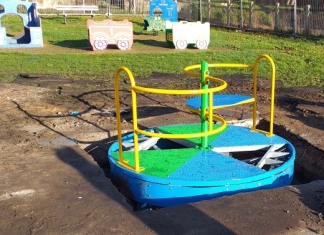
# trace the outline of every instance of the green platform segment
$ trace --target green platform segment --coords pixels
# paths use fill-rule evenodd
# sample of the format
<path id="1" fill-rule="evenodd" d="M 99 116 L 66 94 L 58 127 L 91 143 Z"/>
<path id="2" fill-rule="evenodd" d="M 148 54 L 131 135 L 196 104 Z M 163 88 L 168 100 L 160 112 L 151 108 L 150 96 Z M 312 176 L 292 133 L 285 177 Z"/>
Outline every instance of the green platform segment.
<path id="1" fill-rule="evenodd" d="M 200 149 L 192 148 L 184 148 L 182 149 L 175 149 L 153 150 L 145 150 L 139 152 L 140 162 L 140 167 L 144 167 L 146 169 L 140 173 L 145 174 L 162 178 L 166 178 L 188 161 L 200 151 Z M 134 151 L 123 151 L 123 159 L 128 161 L 128 165 L 135 167 L 134 160 Z M 117 162 L 119 158 L 118 152 L 113 152 L 112 156 Z"/>
<path id="2" fill-rule="evenodd" d="M 179 125 L 165 126 L 159 127 L 156 129 L 162 132 L 162 133 L 175 134 L 187 134 L 200 133 L 201 131 L 201 124 L 197 123 L 193 123 L 195 124 L 187 124 Z M 201 137 L 197 137 L 199 138 L 189 138 L 185 139 L 185 140 L 194 144 L 198 146 L 200 146 L 201 142 Z M 227 129 L 227 126 L 222 132 L 212 135 L 208 136 L 208 143 L 210 143 L 216 139 L 219 135 Z M 222 126 L 219 124 L 213 124 L 213 129 L 217 129 L 218 128 Z"/>

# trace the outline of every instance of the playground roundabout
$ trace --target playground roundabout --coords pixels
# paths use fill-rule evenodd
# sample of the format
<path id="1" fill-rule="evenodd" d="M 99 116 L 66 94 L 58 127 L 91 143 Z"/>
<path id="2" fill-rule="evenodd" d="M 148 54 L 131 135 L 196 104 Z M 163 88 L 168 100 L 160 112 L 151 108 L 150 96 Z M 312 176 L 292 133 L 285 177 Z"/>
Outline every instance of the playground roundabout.
<path id="1" fill-rule="evenodd" d="M 45 234 L 102 234 L 110 228 L 114 228 L 114 234 L 170 234 L 172 223 L 168 226 L 157 226 L 165 220 L 157 222 L 164 212 L 174 216 L 174 222 L 177 212 L 181 214 L 182 227 L 175 229 L 179 234 L 183 234 L 181 228 L 189 227 L 195 223 L 190 214 L 181 207 L 172 214 L 172 208 L 159 210 L 149 215 L 144 214 L 149 212 L 133 212 L 131 207 L 110 181 L 109 163 L 107 157 L 108 150 L 117 139 L 117 135 L 113 84 L 84 81 L 78 82 L 63 78 L 56 78 L 22 75 L 10 84 L 2 84 L 0 90 L 0 100 L 2 111 L 0 115 L 1 127 L 1 148 L 2 156 L 0 160 L 1 180 L 0 202 L 2 206 L 0 227 L 4 228 L 0 234 Z M 323 234 L 324 193 L 322 181 L 315 181 L 324 179 L 324 143 L 322 139 L 324 128 L 324 109 L 322 92 L 317 88 L 283 88 L 278 80 L 275 100 L 274 133 L 288 140 L 296 148 L 295 175 L 292 184 L 296 186 L 285 189 L 268 190 L 220 199 L 217 209 L 220 213 L 213 218 L 229 229 L 222 234 Z M 199 121 L 199 117 L 183 107 L 187 99 L 149 94 L 139 96 L 138 101 L 141 105 L 138 112 L 139 124 L 143 129 L 175 123 L 180 125 L 184 120 L 190 124 Z M 162 74 L 155 73 L 148 79 L 135 78 L 137 83 L 149 87 L 162 87 L 172 83 L 175 89 L 192 89 L 200 83 L 185 82 L 177 83 L 182 75 Z M 270 82 L 260 79 L 260 83 L 258 111 L 259 127 L 269 126 L 269 103 L 268 97 Z M 235 107 L 225 111 L 219 110 L 218 114 L 228 122 L 243 124 L 250 123 L 251 117 L 248 112 L 253 108 L 248 105 Z M 122 91 L 119 96 L 123 104 L 120 111 L 122 127 L 125 133 L 132 131 L 131 100 L 130 92 Z M 230 93 L 239 94 L 250 94 L 250 82 L 240 83 L 244 77 L 236 75 L 225 79 Z M 134 224 L 128 223 L 123 218 L 137 224 L 137 231 L 133 229 Z M 80 156 L 86 156 L 87 161 L 80 162 Z M 241 215 L 245 209 L 250 219 Z M 78 157 L 73 157 L 75 152 L 79 152 Z M 278 218 L 283 218 L 284 222 L 278 222 Z M 206 227 L 205 233 L 196 234 L 209 234 Z M 92 167 L 82 170 L 87 167 L 86 163 Z M 276 211 L 277 205 L 282 206 Z M 122 224 L 116 225 L 116 220 Z M 97 189 L 88 191 L 92 187 Z M 100 177 L 104 173 L 106 177 Z"/>

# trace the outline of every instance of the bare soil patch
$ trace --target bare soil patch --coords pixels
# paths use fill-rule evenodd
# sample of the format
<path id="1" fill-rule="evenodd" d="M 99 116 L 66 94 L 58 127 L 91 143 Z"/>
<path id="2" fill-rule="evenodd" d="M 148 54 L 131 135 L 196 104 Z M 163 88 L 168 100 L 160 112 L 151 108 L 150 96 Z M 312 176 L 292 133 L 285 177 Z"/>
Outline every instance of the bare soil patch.
<path id="1" fill-rule="evenodd" d="M 94 81 L 78 81 L 56 77 L 48 77 L 32 75 L 21 75 L 12 83 L 3 83 L 0 88 L 0 102 L 1 106 L 0 121 L 1 125 L 0 144 L 2 155 L 0 159 L 0 203 L 2 207 L 0 227 L 4 228 L 2 234 L 13 230 L 12 234 L 41 234 L 45 231 L 49 234 L 59 234 L 64 231 L 73 234 L 74 225 L 81 223 L 78 216 L 71 216 L 66 208 L 62 211 L 60 205 L 50 213 L 61 213 L 62 218 L 51 218 L 51 214 L 44 212 L 48 219 L 48 225 L 43 221 L 35 230 L 35 225 L 42 216 L 37 208 L 46 208 L 40 202 L 32 205 L 26 203 L 9 203 L 9 199 L 18 196 L 9 192 L 21 192 L 22 185 L 30 185 L 32 180 L 33 188 L 44 188 L 49 177 L 56 177 L 64 181 L 64 174 L 71 176 L 73 172 L 60 172 L 62 162 L 72 166 L 77 159 L 67 160 L 66 153 L 62 155 L 60 164 L 39 154 L 57 149 L 58 153 L 69 147 L 83 150 L 100 166 L 99 170 L 105 172 L 109 177 L 109 165 L 107 159 L 107 150 L 116 137 L 116 120 L 114 114 L 115 104 L 113 84 Z M 292 88 L 283 88 L 278 81 L 276 97 L 275 133 L 284 137 L 294 144 L 297 150 L 296 171 L 297 177 L 293 184 L 299 184 L 324 179 L 324 144 L 323 140 L 324 120 L 324 109 L 323 94 L 319 88 L 314 87 Z M 293 189 L 289 195 L 280 194 L 280 190 L 275 192 L 271 191 L 258 192 L 259 196 L 252 199 L 260 211 L 269 211 L 265 221 L 270 226 L 277 226 L 276 231 L 312 233 L 323 234 L 324 190 L 317 187 L 307 198 L 307 204 L 299 203 L 291 201 L 290 209 L 282 209 L 287 216 L 293 209 L 303 214 L 304 221 L 301 222 L 290 216 L 284 218 L 293 225 L 287 228 L 285 223 L 272 223 L 281 219 L 274 216 L 266 206 L 265 199 L 272 200 L 275 206 L 278 197 L 292 197 Z M 143 94 L 139 96 L 139 114 L 140 126 L 149 127 L 172 123 L 195 122 L 199 121 L 198 117 L 184 109 L 186 97 L 164 96 Z M 155 73 L 150 78 L 136 79 L 136 83 L 151 87 L 181 89 L 188 89 L 199 85 L 195 80 L 188 80 L 181 75 L 163 74 Z M 261 79 L 258 92 L 259 100 L 258 107 L 261 121 L 260 126 L 267 126 L 269 118 L 269 82 Z M 126 132 L 132 130 L 131 103 L 128 81 L 124 81 L 121 92 L 121 105 L 125 111 L 123 115 L 123 127 Z M 251 85 L 244 77 L 237 75 L 223 79 L 228 81 L 227 93 L 244 94 L 251 94 Z M 219 112 L 228 120 L 241 121 L 249 117 L 250 106 L 242 106 Z M 223 234 L 270 234 L 270 230 L 261 232 L 256 224 L 254 233 L 249 232 L 251 228 L 242 226 L 240 233 L 229 233 L 225 229 Z M 51 224 L 59 223 L 65 217 L 69 218 L 65 225 L 64 229 L 52 228 Z M 64 194 L 45 202 L 51 204 L 64 199 Z M 229 223 L 229 219 L 215 214 L 224 224 Z M 172 234 L 154 231 L 146 231 L 146 234 Z M 105 234 L 124 234 L 126 229 Z M 184 205 L 183 211 L 198 211 Z M 76 193 L 82 191 L 82 186 L 75 186 Z M 34 193 L 26 189 L 23 193 L 26 195 Z M 201 210 L 209 205 L 207 202 L 201 205 Z M 231 197 L 219 202 L 226 204 Z M 241 216 L 241 212 L 231 217 L 236 218 Z M 231 205 L 243 206 L 237 201 Z M 78 213 L 82 213 L 83 209 L 79 205 Z M 99 202 L 94 200 L 93 203 L 100 207 Z M 194 234 L 207 234 L 198 231 Z M 131 214 L 130 209 L 123 212 Z M 149 215 L 141 215 L 143 219 Z M 70 114 L 77 111 L 77 115 Z M 118 192 L 112 194 L 117 197 Z M 51 185 L 54 191 L 55 185 Z"/>

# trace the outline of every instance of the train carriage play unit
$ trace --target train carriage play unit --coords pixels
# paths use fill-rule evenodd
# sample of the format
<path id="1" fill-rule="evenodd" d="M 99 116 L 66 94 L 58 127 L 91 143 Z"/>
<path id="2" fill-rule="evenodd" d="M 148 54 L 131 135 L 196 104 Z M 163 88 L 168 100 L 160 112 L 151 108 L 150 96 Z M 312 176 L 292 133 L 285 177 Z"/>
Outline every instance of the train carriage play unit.
<path id="1" fill-rule="evenodd" d="M 95 50 L 103 50 L 107 48 L 109 44 L 117 45 L 120 50 L 127 50 L 131 48 L 133 43 L 133 24 L 127 20 L 119 21 L 107 20 L 99 21 L 95 21 L 90 18 L 87 22 L 88 34 L 89 41 L 94 51 Z"/>
<path id="2" fill-rule="evenodd" d="M 184 49 L 188 46 L 194 46 L 200 49 L 207 49 L 210 41 L 210 23 L 208 22 L 203 23 L 198 21 L 199 22 L 190 22 L 184 21 L 176 22 L 166 21 L 166 40 L 168 44 L 173 46 L 177 49 Z"/>

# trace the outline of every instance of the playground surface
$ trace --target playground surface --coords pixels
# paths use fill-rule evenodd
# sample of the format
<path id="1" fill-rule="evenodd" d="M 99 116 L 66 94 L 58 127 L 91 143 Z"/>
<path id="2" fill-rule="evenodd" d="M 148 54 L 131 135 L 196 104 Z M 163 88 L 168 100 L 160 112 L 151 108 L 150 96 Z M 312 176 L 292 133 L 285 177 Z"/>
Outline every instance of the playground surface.
<path id="1" fill-rule="evenodd" d="M 57 77 L 42 77 L 30 75 L 19 76 L 12 84 L 2 83 L 0 87 L 0 102 L 2 111 L 0 115 L 0 147 L 1 151 L 0 166 L 0 228 L 0 234 L 180 234 L 299 234 L 324 234 L 324 181 L 318 180 L 324 178 L 324 144 L 323 140 L 324 126 L 324 110 L 323 95 L 317 87 L 284 89 L 277 81 L 275 123 L 274 132 L 294 143 L 297 152 L 296 163 L 301 166 L 296 170 L 299 177 L 294 180 L 294 186 L 237 195 L 220 199 L 150 211 L 134 212 L 124 198 L 110 182 L 108 169 L 107 150 L 116 139 L 116 119 L 114 115 L 114 90 L 112 84 L 83 81 L 78 82 Z M 139 124 L 148 127 L 173 123 L 196 122 L 198 117 L 184 109 L 185 98 L 170 96 L 146 95 L 140 97 Z M 138 84 L 154 87 L 171 86 L 180 89 L 191 88 L 194 84 L 181 79 L 182 75 L 162 74 L 154 74 L 149 79 L 135 79 Z M 268 119 L 269 102 L 267 98 L 269 82 L 261 79 L 259 95 L 259 105 L 260 117 Z M 227 119 L 242 122 L 249 120 L 249 105 L 219 112 Z M 128 92 L 120 92 L 123 105 L 123 129 L 128 130 L 132 129 L 130 109 L 131 97 Z M 228 91 L 233 94 L 249 94 L 249 86 L 242 85 L 242 77 L 233 76 L 226 79 L 229 85 Z M 300 184 L 304 181 L 313 181 L 312 183 Z"/>

